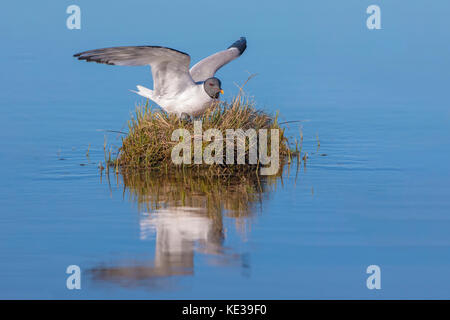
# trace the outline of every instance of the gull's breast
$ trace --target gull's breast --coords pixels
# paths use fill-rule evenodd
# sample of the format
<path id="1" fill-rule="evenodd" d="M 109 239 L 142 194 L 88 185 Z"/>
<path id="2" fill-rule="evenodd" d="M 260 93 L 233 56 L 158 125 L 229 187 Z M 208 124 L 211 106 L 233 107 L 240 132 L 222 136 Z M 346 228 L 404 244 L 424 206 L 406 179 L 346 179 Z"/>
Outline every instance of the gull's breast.
<path id="1" fill-rule="evenodd" d="M 167 111 L 179 114 L 185 113 L 192 116 L 196 116 L 201 114 L 212 104 L 213 100 L 205 91 L 202 84 L 200 85 L 196 85 L 189 88 L 182 93 L 171 99 L 170 103 L 166 107 Z"/>

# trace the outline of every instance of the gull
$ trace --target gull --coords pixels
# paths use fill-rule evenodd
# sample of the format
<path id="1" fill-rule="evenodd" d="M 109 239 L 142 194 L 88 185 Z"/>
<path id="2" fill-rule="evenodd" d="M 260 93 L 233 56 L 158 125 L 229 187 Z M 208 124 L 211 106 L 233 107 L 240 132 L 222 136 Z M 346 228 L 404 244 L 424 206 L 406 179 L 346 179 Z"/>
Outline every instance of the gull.
<path id="1" fill-rule="evenodd" d="M 80 60 L 92 61 L 111 65 L 128 66 L 142 66 L 147 65 L 151 67 L 153 82 L 153 90 L 137 85 L 138 91 L 134 92 L 153 101 L 168 113 L 173 113 L 180 117 L 187 115 L 195 117 L 200 115 L 223 93 L 220 80 L 214 76 L 218 69 L 243 54 L 246 48 L 246 37 L 241 37 L 225 50 L 220 51 L 201 60 L 190 69 L 190 56 L 186 53 L 170 48 L 159 46 L 124 46 L 90 50 L 73 55 Z"/>

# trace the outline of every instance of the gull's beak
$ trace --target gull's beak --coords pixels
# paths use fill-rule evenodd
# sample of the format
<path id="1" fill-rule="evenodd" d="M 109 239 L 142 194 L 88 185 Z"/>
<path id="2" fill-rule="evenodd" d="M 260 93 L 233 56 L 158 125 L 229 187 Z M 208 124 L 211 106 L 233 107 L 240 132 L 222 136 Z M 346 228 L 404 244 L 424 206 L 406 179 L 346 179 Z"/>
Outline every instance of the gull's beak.
<path id="1" fill-rule="evenodd" d="M 221 89 L 219 92 L 222 94 L 224 94 L 224 91 Z"/>

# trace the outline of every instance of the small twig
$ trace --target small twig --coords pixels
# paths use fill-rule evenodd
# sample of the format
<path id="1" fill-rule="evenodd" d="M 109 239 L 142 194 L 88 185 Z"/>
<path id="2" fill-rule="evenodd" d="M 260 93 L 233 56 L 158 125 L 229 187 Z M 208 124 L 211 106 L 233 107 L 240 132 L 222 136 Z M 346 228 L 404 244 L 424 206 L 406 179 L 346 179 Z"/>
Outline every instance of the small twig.
<path id="1" fill-rule="evenodd" d="M 243 91 L 243 89 L 245 86 L 249 81 L 250 80 L 257 75 L 258 75 L 257 73 L 253 74 L 251 74 L 247 71 L 250 74 L 248 78 L 247 79 L 241 86 L 234 82 L 234 84 L 238 87 L 239 91 L 239 92 Z"/>
<path id="2" fill-rule="evenodd" d="M 114 130 L 108 130 L 98 129 L 97 131 L 109 132 L 113 133 L 128 134 L 128 133 L 122 131 Z"/>
<path id="3" fill-rule="evenodd" d="M 311 121 L 309 120 L 294 120 L 290 121 L 280 122 L 279 124 L 293 123 L 306 122 Z"/>

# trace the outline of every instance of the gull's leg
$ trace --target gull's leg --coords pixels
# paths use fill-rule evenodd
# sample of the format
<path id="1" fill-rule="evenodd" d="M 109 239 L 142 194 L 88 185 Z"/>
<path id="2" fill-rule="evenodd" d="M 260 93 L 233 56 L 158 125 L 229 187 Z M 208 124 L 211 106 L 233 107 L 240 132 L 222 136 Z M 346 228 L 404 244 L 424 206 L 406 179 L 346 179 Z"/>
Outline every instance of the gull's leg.
<path id="1" fill-rule="evenodd" d="M 191 122 L 195 119 L 194 117 L 186 113 L 182 112 L 180 115 L 180 120 L 184 121 Z"/>

